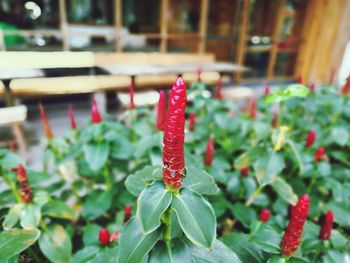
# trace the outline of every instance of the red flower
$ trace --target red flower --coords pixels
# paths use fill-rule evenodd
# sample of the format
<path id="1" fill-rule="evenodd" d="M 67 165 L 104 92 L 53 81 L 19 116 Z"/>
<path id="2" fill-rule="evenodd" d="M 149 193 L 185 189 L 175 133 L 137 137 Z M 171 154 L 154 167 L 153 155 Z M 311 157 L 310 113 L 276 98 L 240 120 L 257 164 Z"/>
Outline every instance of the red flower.
<path id="1" fill-rule="evenodd" d="M 68 108 L 68 112 L 70 120 L 71 129 L 75 130 L 77 129 L 76 120 L 75 122 L 74 112 L 72 107 L 71 104 Z"/>
<path id="2" fill-rule="evenodd" d="M 217 83 L 216 94 L 216 98 L 217 100 L 221 100 L 223 99 L 222 90 L 222 76 L 221 73 Z"/>
<path id="3" fill-rule="evenodd" d="M 108 230 L 109 229 L 103 228 L 102 228 L 99 233 L 99 236 L 98 236 L 100 243 L 102 246 L 106 246 L 109 245 L 110 241 L 110 234 Z"/>
<path id="4" fill-rule="evenodd" d="M 346 96 L 350 91 L 350 76 L 348 76 L 348 77 L 345 84 L 341 90 L 341 94 L 344 96 Z"/>
<path id="5" fill-rule="evenodd" d="M 126 207 L 125 205 L 124 212 L 124 218 L 123 222 L 126 223 L 131 217 L 132 207 L 131 205 L 127 205 Z"/>
<path id="6" fill-rule="evenodd" d="M 252 118 L 252 120 L 256 118 L 256 101 L 254 97 L 251 97 L 249 103 L 249 116 L 251 120 Z"/>
<path id="7" fill-rule="evenodd" d="M 214 152 L 214 140 L 212 136 L 210 136 L 207 143 L 205 155 L 204 161 L 205 165 L 210 166 L 212 165 L 213 158 Z"/>
<path id="8" fill-rule="evenodd" d="M 190 131 L 194 131 L 195 130 L 196 116 L 195 112 L 190 112 L 189 115 L 189 129 Z"/>
<path id="9" fill-rule="evenodd" d="M 130 102 L 129 107 L 130 109 L 134 109 L 135 108 L 134 99 L 134 77 L 132 77 L 131 80 L 129 88 Z"/>
<path id="10" fill-rule="evenodd" d="M 314 160 L 317 162 L 321 161 L 321 160 L 325 159 L 325 151 L 323 147 L 319 147 L 315 152 L 314 156 Z"/>
<path id="11" fill-rule="evenodd" d="M 24 169 L 23 165 L 19 164 L 16 168 L 12 169 L 12 170 L 16 172 L 17 176 L 17 179 L 19 183 L 20 192 L 20 196 L 23 202 L 27 203 L 31 203 L 33 199 L 33 195 L 31 186 L 29 184 L 25 168 Z"/>
<path id="12" fill-rule="evenodd" d="M 181 187 L 184 174 L 184 125 L 185 121 L 186 97 L 186 86 L 182 77 L 178 77 L 173 86 L 169 96 L 167 120 L 166 122 L 163 141 L 163 181 L 170 188 L 175 190 Z"/>
<path id="13" fill-rule="evenodd" d="M 265 208 L 260 212 L 259 219 L 259 220 L 263 222 L 267 222 L 269 220 L 270 216 L 270 211 L 266 208 Z"/>
<path id="14" fill-rule="evenodd" d="M 157 129 L 161 131 L 162 130 L 164 130 L 164 127 L 166 119 L 166 109 L 165 94 L 163 90 L 161 91 L 160 91 L 158 104 L 157 107 Z"/>
<path id="15" fill-rule="evenodd" d="M 309 212 L 310 204 L 309 196 L 306 194 L 301 196 L 294 208 L 293 213 L 286 230 L 282 239 L 281 245 L 281 249 L 283 254 L 289 256 L 293 254 L 297 249 L 301 241 L 302 234 L 305 223 Z"/>
<path id="16" fill-rule="evenodd" d="M 47 118 L 45 110 L 42 104 L 40 102 L 39 104 L 39 108 L 41 116 L 41 119 L 43 124 L 46 137 L 50 140 L 51 139 L 54 137 L 50 126 Z"/>
<path id="17" fill-rule="evenodd" d="M 100 123 L 102 120 L 100 113 L 98 109 L 97 104 L 95 98 L 93 98 L 92 102 L 93 106 L 92 104 L 91 117 L 91 122 L 95 124 Z"/>
<path id="18" fill-rule="evenodd" d="M 110 242 L 111 242 L 115 241 L 119 239 L 119 232 L 118 231 L 114 231 L 110 237 Z"/>
<path id="19" fill-rule="evenodd" d="M 198 66 L 197 69 L 196 73 L 197 71 L 197 81 L 200 82 L 201 82 L 202 67 L 200 66 Z"/>
<path id="20" fill-rule="evenodd" d="M 273 117 L 271 122 L 271 126 L 274 128 L 277 128 L 279 120 L 279 113 L 277 112 L 273 112 Z"/>
<path id="21" fill-rule="evenodd" d="M 288 218 L 291 219 L 293 215 L 293 211 L 294 207 L 293 205 L 289 204 L 288 209 Z"/>
<path id="22" fill-rule="evenodd" d="M 303 84 L 304 82 L 302 74 L 299 74 L 296 79 L 296 82 L 299 84 Z"/>
<path id="23" fill-rule="evenodd" d="M 331 236 L 333 225 L 333 212 L 330 210 L 326 213 L 323 224 L 320 231 L 320 239 L 325 240 L 329 240 Z"/>
<path id="24" fill-rule="evenodd" d="M 248 175 L 249 173 L 249 167 L 244 167 L 246 168 L 242 168 L 240 172 L 240 175 L 244 177 Z"/>
<path id="25" fill-rule="evenodd" d="M 307 138 L 305 142 L 305 146 L 308 148 L 312 146 L 314 143 L 316 138 L 316 134 L 317 135 L 315 130 L 310 130 L 308 134 Z"/>
<path id="26" fill-rule="evenodd" d="M 264 96 L 268 96 L 269 95 L 271 90 L 269 84 L 267 83 L 264 89 Z"/>

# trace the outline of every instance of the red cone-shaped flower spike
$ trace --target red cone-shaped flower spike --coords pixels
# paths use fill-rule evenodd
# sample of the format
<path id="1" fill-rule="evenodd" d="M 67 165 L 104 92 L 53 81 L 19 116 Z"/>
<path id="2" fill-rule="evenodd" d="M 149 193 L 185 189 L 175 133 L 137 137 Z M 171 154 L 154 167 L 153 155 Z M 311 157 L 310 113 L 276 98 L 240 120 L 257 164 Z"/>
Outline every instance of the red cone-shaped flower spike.
<path id="1" fill-rule="evenodd" d="M 259 218 L 259 220 L 263 222 L 267 222 L 269 220 L 270 216 L 270 211 L 268 209 L 264 208 L 260 213 Z"/>
<path id="2" fill-rule="evenodd" d="M 125 205 L 124 212 L 124 218 L 123 222 L 126 223 L 131 217 L 132 207 L 131 205 L 127 205 L 126 207 Z"/>
<path id="3" fill-rule="evenodd" d="M 296 82 L 299 84 L 303 84 L 304 82 L 302 74 L 299 74 L 297 78 L 296 77 Z"/>
<path id="4" fill-rule="evenodd" d="M 71 104 L 68 108 L 68 112 L 70 120 L 70 123 L 71 129 L 75 130 L 77 129 L 76 120 L 75 122 L 74 112 L 72 107 Z"/>
<path id="5" fill-rule="evenodd" d="M 110 241 L 110 234 L 108 230 L 109 229 L 103 228 L 102 228 L 99 233 L 99 239 L 100 243 L 102 246 L 106 246 L 109 245 Z"/>
<path id="6" fill-rule="evenodd" d="M 283 254 L 289 256 L 293 254 L 297 249 L 301 241 L 302 234 L 305 223 L 309 212 L 310 204 L 309 196 L 305 193 L 298 201 L 298 202 L 294 208 L 292 216 L 286 230 L 282 239 L 281 246 L 281 250 Z"/>
<path id="7" fill-rule="evenodd" d="M 314 160 L 317 162 L 318 162 L 324 159 L 325 157 L 325 151 L 323 147 L 319 147 L 315 152 L 314 156 Z"/>
<path id="8" fill-rule="evenodd" d="M 50 126 L 47 118 L 45 110 L 42 104 L 40 102 L 39 104 L 39 108 L 41 116 L 42 123 L 44 127 L 45 134 L 47 138 L 48 139 L 52 139 L 54 137 Z"/>
<path id="9" fill-rule="evenodd" d="M 194 131 L 195 129 L 196 120 L 196 116 L 195 112 L 190 112 L 189 115 L 189 129 L 190 131 Z"/>
<path id="10" fill-rule="evenodd" d="M 135 108 L 134 99 L 134 89 L 135 85 L 134 82 L 134 78 L 132 78 L 130 84 L 129 88 L 130 102 L 129 107 L 130 109 L 134 109 Z"/>
<path id="11" fill-rule="evenodd" d="M 20 192 L 20 196 L 23 202 L 27 203 L 31 203 L 33 199 L 33 195 L 31 186 L 29 184 L 26 172 L 24 167 L 22 166 L 24 165 L 19 164 L 16 168 L 12 169 L 15 171 L 17 175 L 17 179 L 19 183 Z"/>
<path id="12" fill-rule="evenodd" d="M 256 118 L 256 101 L 254 97 L 251 97 L 249 103 L 249 116 L 251 120 L 252 118 L 252 120 Z"/>
<path id="13" fill-rule="evenodd" d="M 312 146 L 313 146 L 314 142 L 315 142 L 316 136 L 317 135 L 315 130 L 310 130 L 308 134 L 307 138 L 305 142 L 305 146 L 308 148 Z"/>
<path id="14" fill-rule="evenodd" d="M 115 232 L 114 231 L 110 237 L 110 242 L 111 242 L 115 241 L 119 239 L 119 233 L 120 232 L 116 231 Z"/>
<path id="15" fill-rule="evenodd" d="M 213 165 L 212 164 L 214 152 L 214 140 L 212 136 L 211 136 L 208 140 L 206 148 L 205 156 L 204 161 L 205 165 L 209 166 Z"/>
<path id="16" fill-rule="evenodd" d="M 323 224 L 320 231 L 320 239 L 325 240 L 329 240 L 331 236 L 333 225 L 333 213 L 330 209 L 325 216 Z"/>
<path id="17" fill-rule="evenodd" d="M 222 77 L 220 74 L 220 76 L 217 83 L 216 94 L 216 98 L 217 100 L 221 100 L 223 99 L 222 90 Z"/>
<path id="18" fill-rule="evenodd" d="M 162 91 L 160 91 L 158 104 L 157 107 L 157 121 L 156 119 L 157 125 L 157 129 L 161 131 L 164 130 L 164 127 L 166 119 L 166 104 L 165 97 L 165 93 L 162 89 Z"/>
<path id="19" fill-rule="evenodd" d="M 186 96 L 186 86 L 182 77 L 178 77 L 173 86 L 169 98 L 167 119 L 165 127 L 163 143 L 163 181 L 169 188 L 175 190 L 181 187 L 184 174 L 184 126 L 185 122 Z"/>
<path id="20" fill-rule="evenodd" d="M 279 119 L 279 113 L 277 112 L 273 112 L 273 117 L 271 122 L 271 126 L 274 128 L 277 128 L 278 127 Z"/>
<path id="21" fill-rule="evenodd" d="M 100 123 L 102 120 L 100 113 L 98 109 L 97 104 L 95 98 L 93 98 L 92 103 L 91 118 L 91 122 L 95 124 Z"/>
<path id="22" fill-rule="evenodd" d="M 264 89 L 264 96 L 268 96 L 269 95 L 271 90 L 269 84 L 267 83 Z"/>
<path id="23" fill-rule="evenodd" d="M 242 168 L 240 172 L 240 175 L 244 177 L 248 175 L 249 173 L 249 167 L 244 167 L 246 168 Z"/>
<path id="24" fill-rule="evenodd" d="M 350 76 L 349 76 L 346 81 L 346 82 L 341 91 L 341 93 L 343 96 L 347 96 L 345 95 L 349 94 L 350 90 Z"/>

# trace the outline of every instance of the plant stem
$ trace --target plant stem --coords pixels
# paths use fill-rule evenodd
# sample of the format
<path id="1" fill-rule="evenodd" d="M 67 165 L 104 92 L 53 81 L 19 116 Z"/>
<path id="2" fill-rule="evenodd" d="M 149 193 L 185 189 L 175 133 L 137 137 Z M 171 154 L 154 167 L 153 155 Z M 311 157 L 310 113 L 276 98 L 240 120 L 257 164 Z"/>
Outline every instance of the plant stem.
<path id="1" fill-rule="evenodd" d="M 171 240 L 171 230 L 172 220 L 171 216 L 172 214 L 172 210 L 170 206 L 166 211 L 163 217 L 163 221 L 165 225 L 165 230 L 163 234 L 163 240 L 165 241 L 167 248 L 168 253 L 170 258 L 172 258 Z"/>
<path id="2" fill-rule="evenodd" d="M 248 206 L 252 204 L 260 193 L 264 187 L 265 186 L 259 186 L 253 193 L 246 202 L 245 205 Z"/>
<path id="3" fill-rule="evenodd" d="M 112 189 L 113 185 L 112 178 L 108 168 L 108 163 L 106 163 L 103 169 L 103 174 L 105 178 L 105 180 L 107 191 L 110 191 Z"/>

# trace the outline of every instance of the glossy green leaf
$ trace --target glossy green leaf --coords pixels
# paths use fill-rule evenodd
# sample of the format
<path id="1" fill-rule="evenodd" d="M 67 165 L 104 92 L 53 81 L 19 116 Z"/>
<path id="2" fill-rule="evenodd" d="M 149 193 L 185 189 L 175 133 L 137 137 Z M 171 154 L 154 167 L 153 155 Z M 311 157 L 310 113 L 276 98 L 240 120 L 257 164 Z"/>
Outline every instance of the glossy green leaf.
<path id="1" fill-rule="evenodd" d="M 298 150 L 298 145 L 291 140 L 287 139 L 286 142 L 289 146 L 291 150 L 298 165 L 299 170 L 299 174 L 303 174 L 304 170 L 304 169 L 303 165 L 302 160 L 299 149 Z"/>
<path id="2" fill-rule="evenodd" d="M 340 225 L 341 226 L 346 227 L 350 227 L 350 206 L 343 203 L 339 203 L 333 202 L 328 205 L 328 207 L 333 211 L 334 215 L 334 221 Z"/>
<path id="3" fill-rule="evenodd" d="M 85 246 L 94 245 L 100 244 L 99 243 L 98 237 L 101 227 L 95 224 L 87 224 L 87 225 L 83 227 L 83 242 Z"/>
<path id="4" fill-rule="evenodd" d="M 88 261 L 84 261 L 87 263 L 116 263 L 118 259 L 118 247 L 113 247 L 115 248 L 106 248 L 97 253 L 95 257 L 92 259 Z"/>
<path id="5" fill-rule="evenodd" d="M 13 230 L 5 231 L 0 233 L 0 260 L 7 259 L 12 257 L 18 254 L 26 249 L 36 242 L 40 235 L 40 231 L 36 229 L 27 230 L 17 229 L 11 229 Z"/>
<path id="6" fill-rule="evenodd" d="M 83 208 L 82 213 L 85 218 L 90 219 L 95 219 L 102 215 L 104 213 L 111 207 L 112 201 L 112 193 L 108 191 L 105 191 L 97 190 L 89 194 L 86 200 L 83 204 Z"/>
<path id="7" fill-rule="evenodd" d="M 52 200 L 48 203 L 42 208 L 42 213 L 43 215 L 47 215 L 51 217 L 57 218 L 70 219 L 74 219 L 78 216 L 76 211 L 63 202 L 63 201 L 56 199 L 57 200 Z"/>
<path id="8" fill-rule="evenodd" d="M 281 238 L 279 234 L 273 229 L 264 223 L 260 228 L 258 232 L 253 236 L 253 239 L 257 246 L 262 250 L 268 253 L 277 254 L 281 253 L 280 252 L 280 248 Z"/>
<path id="9" fill-rule="evenodd" d="M 160 226 L 160 220 L 162 215 L 166 210 L 169 206 L 172 200 L 172 193 L 165 187 L 164 183 L 160 182 L 155 182 L 144 189 L 141 193 L 138 199 L 137 210 L 137 216 L 139 219 L 143 230 L 146 235 L 152 232 Z"/>
<path id="10" fill-rule="evenodd" d="M 262 156 L 262 149 L 261 149 L 257 147 L 252 147 L 246 152 L 242 154 L 236 159 L 234 164 L 235 168 L 239 170 L 243 168 L 248 167 L 252 164 L 261 156 Z"/>
<path id="11" fill-rule="evenodd" d="M 185 188 L 180 191 L 180 193 L 174 196 L 172 203 L 172 207 L 176 213 L 181 227 L 185 234 L 193 243 L 197 245 L 202 246 L 209 248 L 212 246 L 216 236 L 216 219 L 214 211 L 209 202 L 202 197 Z"/>
<path id="12" fill-rule="evenodd" d="M 297 195 L 294 192 L 291 186 L 285 181 L 282 178 L 278 177 L 278 178 L 274 180 L 271 184 L 272 187 L 277 193 L 280 197 L 290 204 L 295 205 L 298 199 Z"/>
<path id="13" fill-rule="evenodd" d="M 252 222 L 256 220 L 256 213 L 253 208 L 249 207 L 239 203 L 236 204 L 232 206 L 232 211 L 235 218 L 237 220 L 243 224 L 245 226 L 249 228 Z"/>
<path id="14" fill-rule="evenodd" d="M 264 185 L 268 184 L 276 178 L 276 177 L 282 170 L 285 166 L 283 158 L 277 153 L 273 151 L 271 151 L 266 155 L 259 158 L 254 164 L 255 174 L 260 185 Z"/>
<path id="15" fill-rule="evenodd" d="M 280 256 L 274 255 L 276 256 L 272 256 L 267 262 L 268 263 L 284 263 L 287 261 L 281 256 Z"/>
<path id="16" fill-rule="evenodd" d="M 161 180 L 162 178 L 162 168 L 159 166 L 146 166 L 141 170 L 137 172 L 134 174 L 128 176 L 125 182 L 125 185 L 129 192 L 135 196 L 139 196 L 142 191 L 151 181 L 156 180 Z"/>
<path id="17" fill-rule="evenodd" d="M 33 203 L 34 204 L 24 204 L 20 215 L 20 225 L 25 229 L 30 229 L 37 228 L 41 219 L 41 206 Z"/>
<path id="18" fill-rule="evenodd" d="M 218 193 L 219 190 L 217 186 L 214 181 L 213 177 L 203 170 L 197 168 L 192 166 L 188 167 L 186 167 L 186 175 L 183 181 L 183 186 L 198 194 L 209 195 Z"/>
<path id="19" fill-rule="evenodd" d="M 99 142 L 101 143 L 88 144 L 84 145 L 84 151 L 85 159 L 90 168 L 94 171 L 99 171 L 105 164 L 107 160 L 109 153 L 109 145 L 105 142 Z"/>
<path id="20" fill-rule="evenodd" d="M 88 246 L 76 252 L 72 258 L 71 257 L 70 263 L 84 263 L 94 258 L 96 255 L 101 249 L 99 246 Z"/>
<path id="21" fill-rule="evenodd" d="M 191 248 L 186 245 L 181 239 L 176 238 L 171 241 L 171 252 L 170 254 L 164 241 L 159 241 L 156 245 L 152 250 L 149 258 L 148 263 L 182 263 L 187 261 L 190 260 L 191 256 Z"/>
<path id="22" fill-rule="evenodd" d="M 17 204 L 16 204 L 9 209 L 8 213 L 5 218 L 2 225 L 4 229 L 5 230 L 9 230 L 13 228 L 17 223 L 20 217 L 21 212 L 23 208 L 23 204 L 21 203 Z"/>

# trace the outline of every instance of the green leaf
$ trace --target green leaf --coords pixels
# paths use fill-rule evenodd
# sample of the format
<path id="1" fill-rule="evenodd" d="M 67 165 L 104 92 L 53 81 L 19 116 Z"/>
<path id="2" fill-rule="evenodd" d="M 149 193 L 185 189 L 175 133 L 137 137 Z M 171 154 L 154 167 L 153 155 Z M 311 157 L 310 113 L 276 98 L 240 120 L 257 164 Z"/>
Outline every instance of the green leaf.
<path id="1" fill-rule="evenodd" d="M 276 255 L 272 257 L 266 262 L 269 263 L 284 263 L 286 262 L 284 258 L 282 256 L 278 256 Z"/>
<path id="2" fill-rule="evenodd" d="M 338 230 L 334 229 L 332 231 L 331 237 L 331 241 L 334 247 L 337 248 L 341 248 L 345 247 L 348 241 Z"/>
<path id="3" fill-rule="evenodd" d="M 285 166 L 283 158 L 277 153 L 273 151 L 271 151 L 266 155 L 259 158 L 254 164 L 255 174 L 260 185 L 266 185 L 268 184 L 275 179 L 278 174 L 282 171 Z"/>
<path id="4" fill-rule="evenodd" d="M 213 244 L 216 234 L 216 219 L 214 211 L 209 202 L 202 197 L 185 188 L 180 191 L 178 195 L 174 196 L 172 203 L 172 207 L 176 213 L 180 225 L 185 234 L 194 244 L 205 247 L 210 248 Z"/>
<path id="5" fill-rule="evenodd" d="M 248 229 L 252 222 L 256 220 L 256 214 L 253 208 L 249 207 L 239 203 L 236 204 L 232 206 L 232 211 L 234 215 L 235 218 L 245 226 L 246 226 Z"/>
<path id="6" fill-rule="evenodd" d="M 292 84 L 287 87 L 288 88 L 283 90 L 277 89 L 273 90 L 269 95 L 265 97 L 265 101 L 268 103 L 277 103 L 288 100 L 289 99 L 295 97 L 306 97 L 309 93 L 309 88 L 304 85 L 300 84 Z"/>
<path id="7" fill-rule="evenodd" d="M 295 205 L 298 200 L 298 198 L 296 194 L 294 192 L 291 186 L 281 178 L 279 176 L 278 178 L 274 180 L 271 184 L 272 187 L 277 193 L 280 197 L 290 204 Z"/>
<path id="8" fill-rule="evenodd" d="M 331 131 L 330 138 L 331 142 L 333 142 L 341 146 L 345 146 L 349 140 L 349 134 L 348 130 L 344 127 L 333 127 Z"/>
<path id="9" fill-rule="evenodd" d="M 286 142 L 289 145 L 292 152 L 298 165 L 299 170 L 299 174 L 303 174 L 304 170 L 302 160 L 299 149 L 298 148 L 296 144 L 291 140 L 287 139 Z"/>
<path id="10" fill-rule="evenodd" d="M 134 174 L 128 176 L 125 182 L 125 185 L 129 192 L 135 196 L 139 196 L 142 191 L 148 184 L 154 180 L 161 180 L 162 178 L 162 167 L 158 166 L 146 166 L 141 170 L 137 172 Z"/>
<path id="11" fill-rule="evenodd" d="M 278 233 L 266 224 L 263 224 L 259 229 L 259 231 L 254 235 L 253 239 L 257 246 L 264 251 L 270 253 L 275 254 L 279 254 L 280 252 L 280 248 L 281 238 Z"/>
<path id="12" fill-rule="evenodd" d="M 154 147 L 156 146 L 160 147 L 161 145 L 160 134 L 158 133 L 154 134 L 153 134 L 142 137 L 137 146 L 138 147 L 135 147 L 134 155 L 137 159 L 142 157 L 147 153 Z"/>
<path id="13" fill-rule="evenodd" d="M 124 230 L 121 235 L 119 242 L 120 242 L 119 252 L 118 263 L 137 263 L 141 262 L 143 258 L 153 247 L 156 243 L 161 237 L 162 232 L 159 230 L 154 231 L 148 235 L 143 234 L 141 225 L 139 221 L 135 218 L 133 218 L 126 224 Z"/>
<path id="14" fill-rule="evenodd" d="M 95 219 L 102 215 L 104 213 L 111 207 L 112 201 L 112 193 L 108 191 L 106 191 L 96 190 L 88 195 L 87 199 L 83 204 L 83 208 L 82 213 L 85 218 L 90 219 Z"/>
<path id="15" fill-rule="evenodd" d="M 4 229 L 5 230 L 9 230 L 13 228 L 17 223 L 19 219 L 21 212 L 23 208 L 23 204 L 21 202 L 20 204 L 16 204 L 10 208 L 8 213 L 5 218 L 2 225 Z"/>
<path id="16" fill-rule="evenodd" d="M 100 244 L 99 243 L 98 237 L 101 227 L 95 224 L 87 224 L 87 225 L 83 227 L 83 242 L 85 246 Z"/>
<path id="17" fill-rule="evenodd" d="M 132 143 L 128 140 L 122 137 L 117 137 L 114 141 L 114 143 L 116 143 L 111 149 L 111 153 L 112 157 L 118 159 L 123 160 L 127 160 L 132 156 L 134 148 L 133 147 Z"/>
<path id="18" fill-rule="evenodd" d="M 242 154 L 236 159 L 234 164 L 235 168 L 239 170 L 249 166 L 253 163 L 261 156 L 262 156 L 262 152 L 261 148 L 256 147 L 252 147 L 246 152 Z"/>
<path id="19" fill-rule="evenodd" d="M 349 227 L 350 225 L 350 208 L 349 206 L 344 204 L 345 203 L 339 203 L 333 202 L 328 205 L 328 208 L 333 211 L 334 215 L 334 221 L 343 227 Z"/>
<path id="20" fill-rule="evenodd" d="M 140 195 L 138 199 L 137 210 L 137 216 L 139 219 L 142 226 L 143 230 L 146 235 L 152 232 L 157 229 L 160 225 L 160 220 L 162 215 L 166 210 L 169 206 L 172 200 L 172 194 L 165 186 L 162 182 L 155 182 L 144 189 Z"/>
<path id="21" fill-rule="evenodd" d="M 27 230 L 17 229 L 11 229 L 13 230 L 5 231 L 0 233 L 0 260 L 7 259 L 20 253 L 29 247 L 36 242 L 40 235 L 40 231 L 36 229 Z"/>
<path id="22" fill-rule="evenodd" d="M 51 217 L 58 218 L 68 219 L 72 219 L 72 220 L 77 218 L 77 212 L 73 209 L 71 208 L 62 201 L 58 200 L 51 200 L 50 202 L 45 205 L 42 209 L 42 213 L 43 215 L 47 215 Z"/>
<path id="23" fill-rule="evenodd" d="M 98 246 L 89 246 L 82 249 L 75 253 L 73 257 L 71 258 L 70 263 L 84 263 L 88 261 L 89 260 L 93 259 L 100 250 L 100 247 Z"/>
<path id="24" fill-rule="evenodd" d="M 1 260 L 0 258 L 0 263 L 18 263 L 19 261 L 19 255 L 15 255 L 17 256 L 14 256 L 10 258 Z"/>
<path id="25" fill-rule="evenodd" d="M 172 239 L 171 246 L 171 254 L 169 254 L 169 252 L 164 241 L 159 241 L 151 252 L 149 258 L 148 263 L 182 263 L 191 258 L 191 251 L 189 247 L 184 243 L 184 241 L 178 238 L 174 238 L 176 239 Z"/>
<path id="26" fill-rule="evenodd" d="M 36 204 L 24 204 L 22 211 L 21 209 L 20 220 L 20 225 L 25 229 L 30 229 L 37 228 L 38 225 L 41 219 L 41 206 Z"/>
<path id="27" fill-rule="evenodd" d="M 51 261 L 57 263 L 62 262 L 66 262 L 70 259 L 72 251 L 72 245 L 69 236 L 65 230 L 61 225 L 50 225 L 46 230 L 41 236 L 39 240 L 39 246 L 43 254 Z"/>
<path id="28" fill-rule="evenodd" d="M 97 253 L 95 257 L 85 263 L 116 263 L 118 259 L 118 247 L 113 247 L 115 248 L 106 248 L 103 250 Z"/>
<path id="29" fill-rule="evenodd" d="M 98 171 L 103 167 L 107 160 L 109 153 L 109 145 L 105 142 L 102 142 L 98 143 L 86 144 L 83 149 L 84 151 L 85 159 L 90 168 L 94 171 Z"/>
<path id="30" fill-rule="evenodd" d="M 183 186 L 198 194 L 204 194 L 209 195 L 218 193 L 219 190 L 217 186 L 214 181 L 213 177 L 203 170 L 199 169 L 195 167 L 186 167 L 186 175 L 184 178 L 183 182 Z"/>

